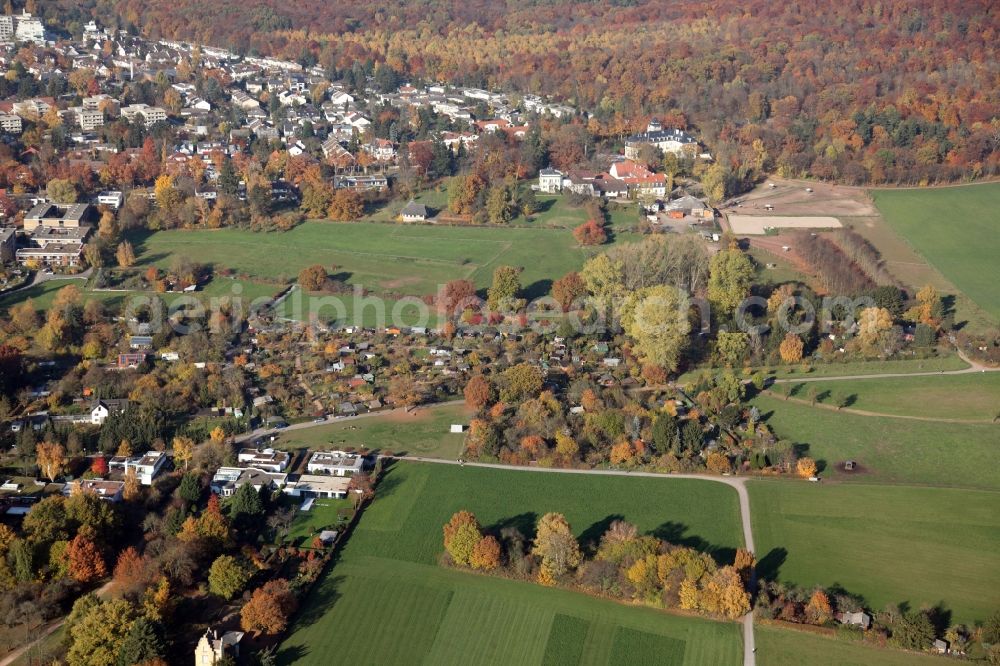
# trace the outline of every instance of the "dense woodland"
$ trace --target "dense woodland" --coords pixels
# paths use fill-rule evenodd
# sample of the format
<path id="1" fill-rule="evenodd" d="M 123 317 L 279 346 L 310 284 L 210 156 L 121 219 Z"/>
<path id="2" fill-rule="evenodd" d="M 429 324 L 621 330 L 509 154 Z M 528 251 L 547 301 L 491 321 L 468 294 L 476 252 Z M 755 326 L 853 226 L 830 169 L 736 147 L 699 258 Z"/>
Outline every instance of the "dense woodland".
<path id="1" fill-rule="evenodd" d="M 403 77 L 553 95 L 594 113 L 588 129 L 614 145 L 655 113 L 669 123 L 697 130 L 707 145 L 737 174 L 740 168 L 858 183 L 932 182 L 995 174 L 1000 170 L 1000 134 L 997 41 L 1000 13 L 990 0 L 954 3 L 937 0 L 854 1 L 803 5 L 796 3 L 620 0 L 616 2 L 518 1 L 495 3 L 436 0 L 404 3 L 247 0 L 157 2 L 153 0 L 62 0 L 37 8 L 71 29 L 93 16 L 154 38 L 180 38 L 229 48 L 237 52 L 275 55 L 322 67 L 338 77 L 382 62 Z"/>

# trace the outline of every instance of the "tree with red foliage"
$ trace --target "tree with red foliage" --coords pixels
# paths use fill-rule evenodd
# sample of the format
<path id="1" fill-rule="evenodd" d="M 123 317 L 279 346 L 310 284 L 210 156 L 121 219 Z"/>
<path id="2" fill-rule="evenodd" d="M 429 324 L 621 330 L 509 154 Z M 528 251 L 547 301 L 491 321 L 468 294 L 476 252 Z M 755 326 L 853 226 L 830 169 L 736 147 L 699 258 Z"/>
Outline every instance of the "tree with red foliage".
<path id="1" fill-rule="evenodd" d="M 468 280 L 460 279 L 448 282 L 439 291 L 437 298 L 437 305 L 440 312 L 450 318 L 459 316 L 465 308 L 477 303 L 475 284 Z"/>
<path id="2" fill-rule="evenodd" d="M 599 225 L 594 219 L 591 219 L 573 230 L 573 235 L 579 244 L 585 246 L 591 246 L 604 244 L 607 240 L 607 234 L 603 226 Z"/>
<path id="3" fill-rule="evenodd" d="M 107 475 L 109 470 L 107 459 L 102 455 L 98 455 L 93 459 L 90 470 L 94 474 L 98 476 L 103 477 Z"/>

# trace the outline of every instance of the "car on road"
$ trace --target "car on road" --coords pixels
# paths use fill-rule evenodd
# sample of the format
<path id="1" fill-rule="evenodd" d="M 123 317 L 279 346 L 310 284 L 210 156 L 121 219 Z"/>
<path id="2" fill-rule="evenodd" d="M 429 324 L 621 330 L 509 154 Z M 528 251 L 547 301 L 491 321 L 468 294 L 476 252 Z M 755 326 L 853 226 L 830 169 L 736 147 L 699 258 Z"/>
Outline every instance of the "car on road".
<path id="1" fill-rule="evenodd" d="M 322 423 L 326 421 L 326 417 L 324 416 L 320 416 L 322 417 L 318 417 L 313 420 L 313 423 Z"/>

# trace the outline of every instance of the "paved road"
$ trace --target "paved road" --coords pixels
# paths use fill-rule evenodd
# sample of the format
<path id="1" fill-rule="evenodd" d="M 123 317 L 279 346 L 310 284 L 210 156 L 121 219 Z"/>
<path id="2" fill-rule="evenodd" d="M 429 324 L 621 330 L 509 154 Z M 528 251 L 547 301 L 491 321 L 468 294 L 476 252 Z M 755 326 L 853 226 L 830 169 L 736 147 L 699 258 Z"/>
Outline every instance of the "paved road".
<path id="1" fill-rule="evenodd" d="M 36 271 L 31 281 L 16 288 L 1 292 L 0 295 L 5 295 L 28 289 L 36 285 L 39 285 L 51 280 L 74 280 L 78 279 L 86 281 L 92 273 L 92 268 L 86 270 L 76 275 L 47 274 L 40 270 Z"/>
<path id="2" fill-rule="evenodd" d="M 615 470 L 550 468 L 517 466 L 488 463 L 467 462 L 412 456 L 404 456 L 397 458 L 409 461 L 456 465 L 526 472 L 544 473 L 639 477 L 670 479 L 695 479 L 721 483 L 734 488 L 738 494 L 743 535 L 746 549 L 756 553 L 752 531 L 749 497 L 745 485 L 746 479 L 741 477 L 708 475 L 704 474 L 662 474 L 638 471 L 630 472 Z M 744 666 L 755 666 L 755 644 L 753 628 L 753 615 L 752 611 L 742 618 L 744 647 Z M 750 584 L 755 586 L 755 580 Z"/>
<path id="3" fill-rule="evenodd" d="M 249 433 L 239 435 L 234 438 L 234 443 L 241 443 L 261 437 L 266 437 L 272 435 L 279 435 L 283 433 L 337 424 L 392 414 L 407 413 L 405 408 L 397 408 L 390 410 L 384 410 L 360 414 L 353 416 L 326 419 L 320 422 L 314 421 L 309 421 L 292 424 L 284 428 L 259 428 Z M 418 414 L 424 410 L 440 408 L 465 403 L 461 398 L 451 401 L 428 404 L 412 409 L 409 413 Z"/>
<path id="4" fill-rule="evenodd" d="M 0 659 L 0 666 L 8 666 L 13 663 L 24 654 L 30 650 L 60 628 L 66 622 L 66 616 L 36 631 L 37 637 L 31 642 L 14 650 Z M 112 585 L 114 581 L 109 581 L 96 590 L 96 594 L 102 596 Z"/>

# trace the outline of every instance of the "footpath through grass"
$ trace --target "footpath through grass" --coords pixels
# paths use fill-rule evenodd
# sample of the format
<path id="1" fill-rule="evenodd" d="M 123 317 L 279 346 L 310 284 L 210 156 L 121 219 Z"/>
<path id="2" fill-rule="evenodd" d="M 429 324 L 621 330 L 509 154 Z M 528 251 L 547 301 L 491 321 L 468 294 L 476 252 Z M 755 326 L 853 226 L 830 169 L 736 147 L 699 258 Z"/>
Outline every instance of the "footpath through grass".
<path id="1" fill-rule="evenodd" d="M 748 484 L 760 576 L 806 587 L 839 585 L 850 592 L 862 595 L 870 608 L 878 610 L 891 603 L 906 604 L 913 609 L 940 604 L 952 614 L 952 622 L 974 623 L 1000 608 L 1000 492 L 957 489 L 770 481 L 753 481 Z"/>
<path id="2" fill-rule="evenodd" d="M 762 395 L 753 399 L 767 424 L 779 438 L 791 440 L 807 455 L 817 460 L 822 476 L 827 479 L 998 489 L 1000 482 L 995 463 L 1000 439 L 1000 424 L 970 424 L 942 423 L 849 414 Z M 855 472 L 845 472 L 840 465 L 847 460 L 855 460 L 859 466 Z"/>
<path id="3" fill-rule="evenodd" d="M 1000 253 L 1000 182 L 960 187 L 884 190 L 873 190 L 872 195 L 877 206 L 888 223 L 945 276 L 989 314 L 995 322 L 1000 321 L 1000 293 L 996 288 L 996 259 Z"/>
<path id="4" fill-rule="evenodd" d="M 441 547 L 441 527 L 454 511 L 464 508 L 474 511 L 488 530 L 517 526 L 530 540 L 536 519 L 548 511 L 562 511 L 585 543 L 595 541 L 613 519 L 623 518 L 637 524 L 641 530 L 709 550 L 724 560 L 742 543 L 736 492 L 724 485 L 698 481 L 545 474 L 399 462 L 388 470 L 378 497 L 359 522 L 340 557 L 308 599 L 289 636 L 279 649 L 280 664 L 327 664 L 334 654 L 339 663 L 380 664 L 735 664 L 741 661 L 740 625 L 672 615 L 645 608 L 630 607 L 565 590 L 445 569 L 436 564 Z M 347 640 L 362 635 L 365 640 Z"/>

